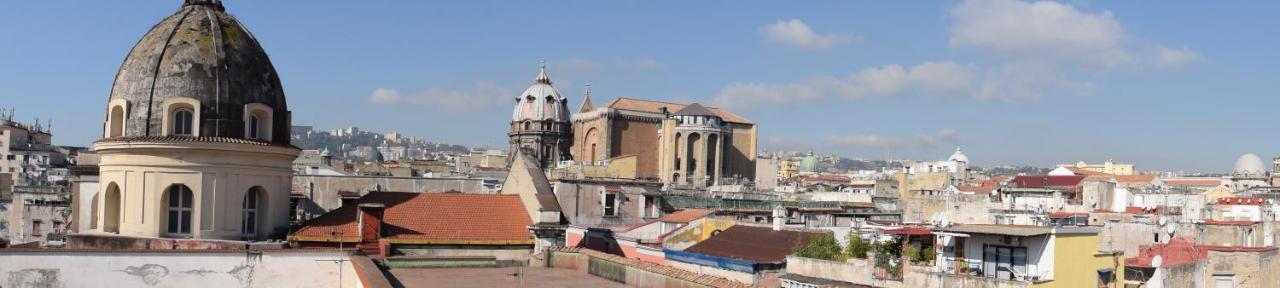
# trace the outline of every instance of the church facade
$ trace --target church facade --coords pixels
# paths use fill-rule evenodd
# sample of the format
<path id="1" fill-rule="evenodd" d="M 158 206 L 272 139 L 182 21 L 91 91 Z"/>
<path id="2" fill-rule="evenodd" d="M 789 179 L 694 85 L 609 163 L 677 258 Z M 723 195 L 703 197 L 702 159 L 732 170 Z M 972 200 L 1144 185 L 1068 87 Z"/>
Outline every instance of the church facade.
<path id="1" fill-rule="evenodd" d="M 292 162 L 301 151 L 290 144 L 291 113 L 288 109 L 280 80 L 267 55 L 253 35 L 216 0 L 186 0 L 179 10 L 156 25 L 129 52 L 115 78 L 106 107 L 102 138 L 93 144 L 100 156 L 100 189 L 93 198 L 93 219 L 89 229 L 100 232 L 142 237 L 242 240 L 257 240 L 282 237 L 288 226 Z"/>
<path id="2" fill-rule="evenodd" d="M 723 180 L 731 178 L 743 179 L 747 182 L 754 177 L 757 141 L 757 127 L 752 121 L 721 109 L 705 107 L 696 103 L 690 105 L 626 98 L 617 98 L 599 107 L 583 106 L 579 113 L 573 114 L 574 144 L 570 151 L 577 163 L 601 164 L 615 158 L 635 156 L 637 178 L 653 180 L 679 187 L 699 188 L 719 184 L 733 184 Z"/>

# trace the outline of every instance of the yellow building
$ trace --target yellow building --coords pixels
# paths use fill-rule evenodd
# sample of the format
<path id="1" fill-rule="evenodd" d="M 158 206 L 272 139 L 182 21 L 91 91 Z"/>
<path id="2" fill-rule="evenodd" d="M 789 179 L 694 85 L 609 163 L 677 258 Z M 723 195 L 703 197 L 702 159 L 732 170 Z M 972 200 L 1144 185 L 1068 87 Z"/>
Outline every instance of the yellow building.
<path id="1" fill-rule="evenodd" d="M 1074 164 L 1070 164 L 1058 165 L 1064 167 L 1071 167 L 1094 172 L 1116 175 L 1133 175 L 1137 173 L 1137 171 L 1134 164 L 1129 164 L 1115 163 L 1114 160 L 1108 159 L 1102 164 L 1091 164 L 1081 161 Z"/>
<path id="2" fill-rule="evenodd" d="M 957 283 L 962 277 L 965 282 L 979 283 L 984 287 L 1123 287 L 1124 265 L 1122 252 L 1099 251 L 1098 236 L 1101 228 L 1065 226 L 1055 227 L 1004 225 L 960 225 L 934 229 L 940 253 L 936 265 L 944 273 L 915 278 L 907 277 L 907 287 L 945 287 L 943 283 Z"/>
<path id="3" fill-rule="evenodd" d="M 793 178 L 799 175 L 799 171 L 798 162 L 788 159 L 780 161 L 779 176 L 783 179 L 788 179 Z"/>

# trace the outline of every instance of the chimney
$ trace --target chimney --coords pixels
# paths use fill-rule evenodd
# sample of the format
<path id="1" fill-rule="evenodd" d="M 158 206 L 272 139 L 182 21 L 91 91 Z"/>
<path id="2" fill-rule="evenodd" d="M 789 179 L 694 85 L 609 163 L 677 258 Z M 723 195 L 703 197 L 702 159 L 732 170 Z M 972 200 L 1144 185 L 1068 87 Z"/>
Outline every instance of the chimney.
<path id="1" fill-rule="evenodd" d="M 782 230 L 783 225 L 786 212 L 785 208 L 780 205 L 774 207 L 772 215 L 773 227 L 773 231 L 778 231 Z"/>
<path id="2" fill-rule="evenodd" d="M 361 242 L 377 242 L 381 236 L 381 227 L 385 205 L 381 203 L 360 203 L 358 206 L 358 215 L 359 230 Z"/>

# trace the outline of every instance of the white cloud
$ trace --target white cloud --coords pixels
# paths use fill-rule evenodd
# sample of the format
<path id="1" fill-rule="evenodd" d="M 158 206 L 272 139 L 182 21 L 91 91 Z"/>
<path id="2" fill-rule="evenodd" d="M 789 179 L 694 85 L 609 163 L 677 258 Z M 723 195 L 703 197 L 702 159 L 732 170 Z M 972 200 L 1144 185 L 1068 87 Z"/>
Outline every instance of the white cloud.
<path id="1" fill-rule="evenodd" d="M 1178 67 L 1191 63 L 1201 61 L 1202 59 L 1199 54 L 1186 47 L 1179 48 L 1159 47 L 1157 49 L 1155 62 L 1157 67 L 1167 68 Z"/>
<path id="2" fill-rule="evenodd" d="M 916 91 L 945 96 L 975 97 L 971 84 L 973 71 L 969 68 L 953 62 L 926 62 L 909 68 L 895 64 L 869 68 L 855 72 L 845 77 L 836 77 L 820 75 L 798 82 L 785 84 L 740 83 L 729 85 L 712 101 L 715 105 L 736 109 L 747 109 L 763 105 L 784 104 L 815 100 L 831 95 L 854 99 L 894 97 Z"/>
<path id="3" fill-rule="evenodd" d="M 836 34 L 832 33 L 820 34 L 816 33 L 805 23 L 798 19 L 792 19 L 790 20 L 779 20 L 772 24 L 766 25 L 759 28 L 760 33 L 770 42 L 778 43 L 816 50 L 827 50 L 834 46 L 852 43 L 855 39 L 854 35 L 846 34 Z"/>
<path id="4" fill-rule="evenodd" d="M 788 84 L 735 83 L 725 88 L 716 98 L 711 101 L 712 105 L 728 109 L 748 109 L 763 105 L 785 104 L 791 102 L 798 102 L 816 100 L 823 97 L 825 83 L 830 80 L 819 78 L 814 78 L 804 82 Z"/>
<path id="5" fill-rule="evenodd" d="M 371 102 L 386 105 L 412 105 L 425 106 L 441 112 L 467 112 L 480 110 L 505 103 L 501 101 L 511 95 L 515 95 L 515 91 L 497 86 L 486 82 L 476 82 L 471 88 L 455 90 L 434 87 L 414 94 L 406 94 L 394 89 L 380 88 L 375 89 L 369 98 Z"/>
<path id="6" fill-rule="evenodd" d="M 1082 12 L 1071 6 L 1051 1 L 1026 2 L 1013 0 L 971 0 L 960 3 L 950 10 L 949 42 L 954 47 L 973 47 L 1001 57 L 1010 57 L 1022 60 L 1031 59 L 1108 67 L 1133 61 L 1131 52 L 1125 47 L 1129 37 L 1110 11 L 1095 13 Z"/>

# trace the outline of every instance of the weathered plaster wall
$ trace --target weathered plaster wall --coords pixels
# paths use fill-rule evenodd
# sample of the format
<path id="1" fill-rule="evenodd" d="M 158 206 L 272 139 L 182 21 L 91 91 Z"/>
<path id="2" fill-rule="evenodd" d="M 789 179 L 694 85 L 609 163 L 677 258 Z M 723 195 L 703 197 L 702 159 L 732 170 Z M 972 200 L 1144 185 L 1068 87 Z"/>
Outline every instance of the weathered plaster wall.
<path id="1" fill-rule="evenodd" d="M 243 251 L 231 252 L 118 252 L 26 251 L 0 250 L 0 286 L 13 288 L 76 287 L 359 287 L 359 282 L 347 254 L 335 252 L 271 252 L 255 255 Z"/>
<path id="2" fill-rule="evenodd" d="M 1235 287 L 1280 287 L 1280 279 L 1273 273 L 1280 268 L 1278 250 L 1273 249 L 1266 251 L 1221 251 L 1209 250 L 1208 255 L 1208 262 L 1204 277 L 1206 283 L 1213 283 L 1215 275 L 1232 275 Z"/>

